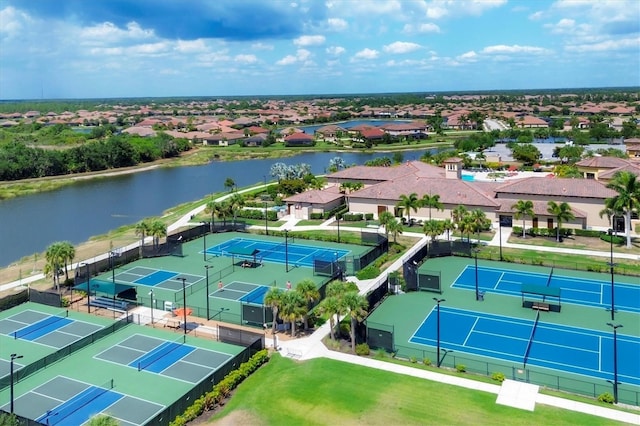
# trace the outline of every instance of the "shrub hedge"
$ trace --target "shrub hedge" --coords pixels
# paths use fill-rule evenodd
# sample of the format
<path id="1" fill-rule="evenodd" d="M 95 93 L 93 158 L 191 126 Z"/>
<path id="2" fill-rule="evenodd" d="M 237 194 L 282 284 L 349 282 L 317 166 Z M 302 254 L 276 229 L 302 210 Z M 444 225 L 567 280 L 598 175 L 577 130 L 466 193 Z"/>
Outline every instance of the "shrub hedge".
<path id="1" fill-rule="evenodd" d="M 213 390 L 203 395 L 194 402 L 191 406 L 186 409 L 184 413 L 176 417 L 170 424 L 170 426 L 183 426 L 200 416 L 203 412 L 211 410 L 221 403 L 230 393 L 234 389 L 245 379 L 254 372 L 262 365 L 269 360 L 268 350 L 261 350 L 254 355 L 246 362 L 241 364 L 239 368 L 232 371 L 213 387 Z"/>

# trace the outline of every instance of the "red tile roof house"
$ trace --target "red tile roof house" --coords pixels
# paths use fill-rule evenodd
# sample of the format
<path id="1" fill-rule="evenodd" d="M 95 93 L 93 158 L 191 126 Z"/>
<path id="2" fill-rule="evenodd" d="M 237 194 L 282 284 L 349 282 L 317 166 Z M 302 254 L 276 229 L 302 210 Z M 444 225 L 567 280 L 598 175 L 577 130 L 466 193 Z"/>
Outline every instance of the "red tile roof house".
<path id="1" fill-rule="evenodd" d="M 285 137 L 284 140 L 285 146 L 293 147 L 298 146 L 313 146 L 315 142 L 313 136 L 305 133 L 294 133 Z"/>
<path id="2" fill-rule="evenodd" d="M 536 226 L 553 227 L 557 224 L 554 217 L 547 213 L 547 201 L 568 202 L 576 219 L 567 223 L 563 223 L 563 227 L 586 229 L 608 229 L 610 225 L 606 216 L 601 218 L 599 213 L 604 207 L 604 200 L 616 195 L 615 191 L 606 188 L 605 184 L 594 180 L 528 177 L 504 182 L 470 182 L 460 179 L 461 162 L 453 160 L 447 163 L 445 169 L 417 161 L 408 162 L 394 167 L 373 167 L 359 166 L 345 169 L 327 176 L 328 183 L 336 185 L 346 182 L 360 182 L 364 184 L 364 188 L 346 196 L 351 212 L 372 213 L 376 216 L 383 211 L 390 211 L 398 216 L 402 214 L 396 206 L 402 194 L 416 193 L 420 199 L 426 194 L 439 195 L 445 210 L 421 208 L 416 212 L 411 212 L 412 217 L 428 220 L 430 212 L 433 219 L 444 219 L 451 218 L 451 212 L 459 205 L 464 205 L 470 210 L 480 208 L 495 225 L 499 217 L 503 225 L 512 224 L 521 225 L 521 220 L 514 221 L 514 212 L 511 206 L 521 200 L 533 200 L 537 219 L 526 218 L 526 227 Z"/>
<path id="3" fill-rule="evenodd" d="M 624 141 L 626 148 L 626 152 L 629 157 L 632 158 L 640 159 L 640 138 L 630 138 L 632 139 L 627 139 Z"/>
<path id="4" fill-rule="evenodd" d="M 286 203 L 288 213 L 298 219 L 302 219 L 306 220 L 311 218 L 311 213 L 323 213 L 331 210 L 345 203 L 345 195 L 340 192 L 338 186 L 332 186 L 323 190 L 311 190 L 285 198 L 283 201 Z"/>
<path id="5" fill-rule="evenodd" d="M 427 126 L 424 124 L 415 122 L 411 123 L 398 123 L 383 125 L 379 127 L 386 132 L 391 136 L 395 138 L 400 137 L 411 137 L 415 139 L 424 139 L 428 138 L 427 131 Z"/>
<path id="6" fill-rule="evenodd" d="M 615 157 L 597 156 L 584 159 L 575 164 L 586 179 L 593 179 L 605 182 L 605 184 L 613 178 L 613 176 L 616 172 L 625 170 L 629 171 L 638 176 L 640 176 L 640 162 Z"/>

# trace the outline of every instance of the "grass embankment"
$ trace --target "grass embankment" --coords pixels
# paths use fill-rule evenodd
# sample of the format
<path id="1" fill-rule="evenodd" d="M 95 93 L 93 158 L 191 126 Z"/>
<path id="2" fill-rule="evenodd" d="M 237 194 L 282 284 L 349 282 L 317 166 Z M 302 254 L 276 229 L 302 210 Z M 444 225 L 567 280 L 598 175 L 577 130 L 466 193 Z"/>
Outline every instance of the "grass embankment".
<path id="1" fill-rule="evenodd" d="M 542 424 L 567 425 L 612 425 L 618 423 L 593 416 L 540 405 L 532 412 L 496 405 L 496 394 L 480 392 L 388 372 L 326 359 L 315 359 L 300 363 L 275 355 L 272 360 L 241 384 L 227 405 L 211 420 L 220 420 L 220 424 L 289 425 L 358 425 L 362 424 L 383 425 L 443 425 L 494 424 L 525 425 Z"/>

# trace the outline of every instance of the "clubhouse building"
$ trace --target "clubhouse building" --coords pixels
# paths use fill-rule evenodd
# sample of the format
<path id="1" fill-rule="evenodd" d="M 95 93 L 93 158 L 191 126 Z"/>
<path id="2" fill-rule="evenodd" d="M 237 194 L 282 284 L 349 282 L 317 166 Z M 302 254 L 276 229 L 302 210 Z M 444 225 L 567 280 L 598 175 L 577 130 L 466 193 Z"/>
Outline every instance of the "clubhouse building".
<path id="1" fill-rule="evenodd" d="M 311 213 L 321 213 L 347 202 L 351 213 L 373 214 L 375 218 L 386 210 L 397 216 L 407 215 L 397 207 L 401 195 L 417 194 L 419 200 L 425 195 L 438 195 L 444 209 L 423 207 L 411 213 L 411 218 L 422 219 L 451 219 L 453 210 L 461 204 L 469 210 L 481 209 L 496 227 L 499 222 L 503 226 L 522 225 L 522 219 L 514 220 L 515 210 L 511 207 L 520 200 L 529 200 L 533 202 L 535 216 L 525 218 L 526 227 L 551 228 L 557 226 L 556 218 L 547 212 L 548 201 L 568 202 L 576 219 L 561 225 L 567 228 L 605 230 L 611 227 L 608 216 L 599 214 L 604 208 L 605 199 L 613 197 L 618 193 L 606 187 L 607 182 L 613 175 L 613 169 L 629 170 L 640 175 L 640 163 L 623 159 L 619 161 L 578 164 L 583 170 L 586 179 L 569 179 L 557 178 L 553 174 L 537 173 L 524 177 L 512 176 L 506 179 L 468 180 L 462 177 L 462 159 L 450 158 L 440 167 L 417 161 L 412 161 L 391 167 L 379 167 L 357 166 L 341 170 L 327 176 L 327 184 L 324 189 L 308 191 L 284 199 L 291 214 L 300 219 L 309 219 Z M 361 183 L 361 189 L 352 192 L 344 191 L 345 183 Z M 615 220 L 616 230 L 624 231 L 624 221 L 621 216 Z M 632 222 L 632 230 L 639 219 L 635 213 Z"/>

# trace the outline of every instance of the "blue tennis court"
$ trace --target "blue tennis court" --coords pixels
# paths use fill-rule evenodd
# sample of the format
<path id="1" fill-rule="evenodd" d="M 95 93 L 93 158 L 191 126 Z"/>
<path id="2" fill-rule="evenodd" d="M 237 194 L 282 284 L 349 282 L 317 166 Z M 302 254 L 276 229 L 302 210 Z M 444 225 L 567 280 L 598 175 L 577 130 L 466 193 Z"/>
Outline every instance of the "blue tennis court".
<path id="1" fill-rule="evenodd" d="M 534 333 L 535 319 L 528 320 L 446 307 L 440 307 L 440 343 L 442 348 L 524 364 L 532 365 L 609 380 L 613 379 L 613 334 L 604 332 L 543 322 L 539 321 Z M 640 337 L 617 334 L 618 353 L 618 381 L 640 386 Z M 435 307 L 410 338 L 409 342 L 435 347 L 437 343 L 437 316 Z"/>
<path id="2" fill-rule="evenodd" d="M 202 281 L 206 278 L 199 275 L 195 275 L 165 270 L 151 268 L 140 266 L 136 266 L 127 270 L 117 273 L 114 277 L 117 283 L 135 285 L 141 285 L 175 291 L 182 291 L 182 279 L 185 279 L 184 285 L 188 287 Z M 92 279 L 91 283 L 108 283 L 98 279 Z"/>
<path id="3" fill-rule="evenodd" d="M 256 251 L 255 258 L 261 260 L 283 264 L 287 262 L 292 265 L 310 267 L 314 267 L 314 260 L 321 260 L 327 262 L 335 262 L 347 255 L 351 251 L 342 249 L 330 249 L 301 244 L 278 242 L 266 241 L 241 238 L 235 238 L 209 248 L 206 251 L 207 254 L 218 256 L 233 256 L 243 259 L 253 260 L 254 256 L 238 254 L 238 252 Z"/>
<path id="4" fill-rule="evenodd" d="M 479 266 L 477 271 L 479 291 L 520 296 L 523 283 L 552 287 L 561 289 L 561 296 L 562 302 L 606 308 L 611 306 L 611 281 L 600 281 L 577 277 L 571 277 L 552 274 L 545 274 Z M 616 310 L 640 313 L 640 285 L 635 285 L 615 282 L 614 285 Z M 475 289 L 475 266 L 468 265 L 456 279 L 452 286 L 460 288 Z"/>

